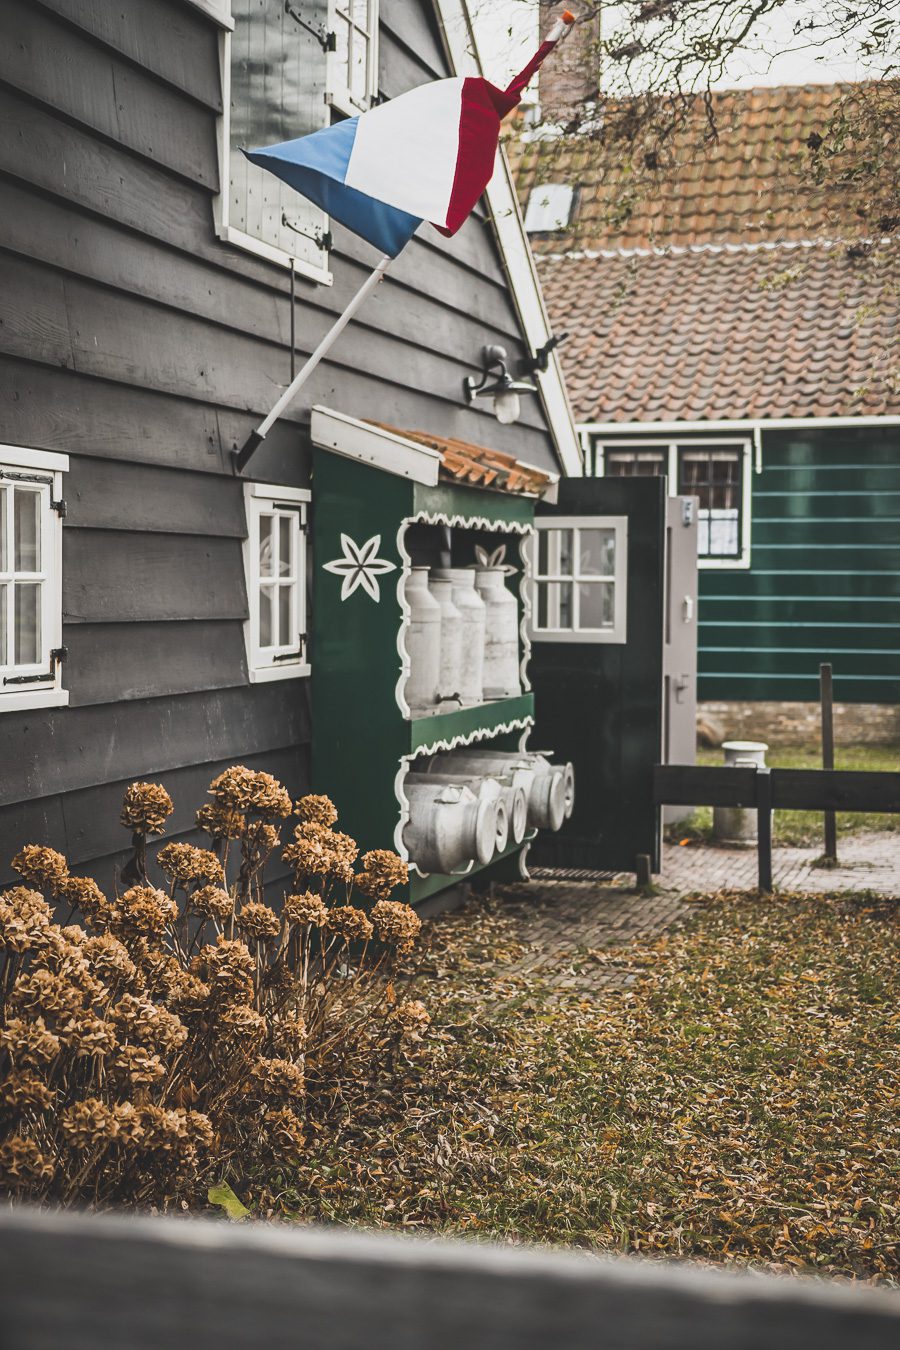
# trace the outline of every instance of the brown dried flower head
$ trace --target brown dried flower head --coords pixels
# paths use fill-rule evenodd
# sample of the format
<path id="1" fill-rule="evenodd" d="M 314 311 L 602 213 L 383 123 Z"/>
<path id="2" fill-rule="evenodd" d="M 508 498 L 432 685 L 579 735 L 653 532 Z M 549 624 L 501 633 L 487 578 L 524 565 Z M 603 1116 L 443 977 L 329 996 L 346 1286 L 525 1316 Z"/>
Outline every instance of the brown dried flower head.
<path id="1" fill-rule="evenodd" d="M 123 1041 L 133 1042 L 166 1055 L 179 1048 L 187 1038 L 187 1029 L 178 1016 L 149 999 L 125 994 L 111 1010 L 110 1019 Z"/>
<path id="2" fill-rule="evenodd" d="M 204 1010 L 210 998 L 210 987 L 188 971 L 181 971 L 179 978 L 170 991 L 169 1000 L 172 1007 L 184 1018 Z"/>
<path id="3" fill-rule="evenodd" d="M 382 942 L 395 946 L 399 953 L 407 953 L 412 949 L 421 929 L 421 919 L 410 906 L 402 903 L 385 900 L 379 900 L 373 907 L 369 915 Z"/>
<path id="4" fill-rule="evenodd" d="M 85 1002 L 83 992 L 69 980 L 47 969 L 33 969 L 18 977 L 8 1004 L 18 1012 L 38 1012 L 44 1017 L 66 1020 L 72 1016 L 83 1011 Z"/>
<path id="5" fill-rule="evenodd" d="M 269 907 L 259 902 L 252 901 L 245 904 L 236 915 L 236 924 L 240 932 L 249 938 L 261 940 L 271 940 L 276 938 L 280 932 L 281 924 L 277 914 Z"/>
<path id="6" fill-rule="evenodd" d="M 321 825 L 313 824 L 301 824 L 295 828 L 294 835 L 295 842 L 289 845 L 283 850 L 282 857 L 293 869 L 297 876 L 325 876 L 337 858 L 331 846 L 331 831 Z"/>
<path id="7" fill-rule="evenodd" d="M 225 889 L 211 885 L 197 889 L 193 894 L 190 901 L 191 907 L 196 913 L 204 917 L 222 923 L 226 922 L 232 915 L 234 907 L 233 899 Z"/>
<path id="8" fill-rule="evenodd" d="M 326 795 L 308 794 L 297 801 L 294 809 L 302 822 L 316 824 L 328 828 L 332 827 L 338 819 L 338 813 L 332 801 Z"/>
<path id="9" fill-rule="evenodd" d="M 201 954 L 204 973 L 196 972 L 209 983 L 213 995 L 226 1001 L 236 1003 L 250 1003 L 254 993 L 254 983 L 255 961 L 246 945 L 242 942 L 219 937 L 216 947 L 207 946 Z"/>
<path id="10" fill-rule="evenodd" d="M 283 911 L 286 921 L 293 925 L 312 925 L 320 928 L 324 923 L 327 916 L 327 910 L 320 897 L 309 892 L 290 895 L 284 901 Z"/>
<path id="11" fill-rule="evenodd" d="M 397 1005 L 390 1016 L 400 1029 L 402 1039 L 412 1042 L 421 1041 L 425 1032 L 430 1024 L 431 1019 L 423 1003 L 419 1000 L 405 1000 Z"/>
<path id="12" fill-rule="evenodd" d="M 149 1086 L 158 1081 L 165 1075 L 165 1066 L 158 1056 L 151 1053 L 141 1046 L 124 1046 L 119 1048 L 109 1062 L 110 1071 L 116 1080 L 132 1086 Z"/>
<path id="13" fill-rule="evenodd" d="M 365 854 L 362 859 L 362 871 L 356 876 L 356 886 L 365 895 L 375 900 L 384 899 L 398 886 L 404 884 L 408 879 L 408 866 L 397 854 L 389 850 L 373 850 Z"/>
<path id="14" fill-rule="evenodd" d="M 37 892 L 18 885 L 0 895 L 0 947 L 20 953 L 42 943 L 50 924 L 51 912 L 42 896 Z"/>
<path id="15" fill-rule="evenodd" d="M 136 833 L 149 834 L 159 834 L 163 832 L 166 820 L 173 810 L 173 803 L 168 793 L 161 785 L 144 782 L 134 782 L 126 790 L 120 820 L 122 825 Z"/>
<path id="16" fill-rule="evenodd" d="M 132 1102 L 119 1102 L 113 1108 L 116 1139 L 119 1146 L 128 1148 L 142 1145 L 144 1134 L 144 1130 L 140 1111 Z"/>
<path id="17" fill-rule="evenodd" d="M 200 849 L 186 843 L 170 843 L 160 848 L 156 861 L 168 877 L 182 884 L 195 880 L 202 880 L 206 882 L 221 882 L 223 878 L 221 862 L 215 854 L 210 851 Z"/>
<path id="18" fill-rule="evenodd" d="M 125 946 L 111 934 L 105 933 L 100 935 L 89 937 L 83 943 L 82 950 L 92 971 L 108 984 L 112 985 L 118 982 L 127 983 L 133 980 L 136 974 L 136 967 Z"/>
<path id="19" fill-rule="evenodd" d="M 303 1122 L 289 1107 L 266 1112 L 263 1123 L 266 1143 L 271 1154 L 280 1161 L 288 1161 L 295 1160 L 301 1156 L 305 1148 L 305 1139 Z"/>
<path id="20" fill-rule="evenodd" d="M 61 1041 L 75 1059 L 109 1055 L 116 1048 L 116 1039 L 114 1031 L 110 1024 L 86 1010 L 81 1010 L 71 1014 L 65 1022 L 57 1021 L 56 1031 Z"/>
<path id="21" fill-rule="evenodd" d="M 196 813 L 196 822 L 199 828 L 205 831 L 215 840 L 237 840 L 241 838 L 246 828 L 246 818 L 240 811 L 216 801 L 202 805 Z"/>
<path id="22" fill-rule="evenodd" d="M 305 1078 L 302 1068 L 287 1059 L 279 1058 L 260 1058 L 250 1066 L 250 1079 L 263 1095 L 278 1099 L 290 1100 L 303 1098 L 305 1091 Z"/>
<path id="23" fill-rule="evenodd" d="M 34 1066 L 51 1063 L 59 1053 L 61 1046 L 60 1038 L 48 1029 L 43 1018 L 39 1016 L 32 1019 L 10 1018 L 0 1032 L 0 1048 L 7 1050 L 13 1063 L 17 1065 Z"/>
<path id="24" fill-rule="evenodd" d="M 291 799 L 285 788 L 270 774 L 263 772 L 254 772 L 243 766 L 232 766 L 211 782 L 209 792 L 221 804 L 244 812 L 251 811 L 267 819 L 283 819 L 291 814 Z"/>
<path id="25" fill-rule="evenodd" d="M 12 859 L 12 869 L 25 879 L 56 893 L 68 876 L 68 865 L 64 856 L 51 848 L 34 844 L 28 844 Z"/>
<path id="26" fill-rule="evenodd" d="M 56 1166 L 51 1157 L 42 1152 L 37 1143 L 31 1139 L 14 1133 L 0 1147 L 0 1187 L 14 1191 L 26 1190 L 32 1187 L 49 1183 L 55 1175 Z"/>
<path id="27" fill-rule="evenodd" d="M 269 1032 L 266 1019 L 249 1006 L 234 1005 L 225 1007 L 220 1014 L 218 1021 L 219 1030 L 224 1037 L 237 1039 L 245 1049 L 258 1049 Z"/>
<path id="28" fill-rule="evenodd" d="M 7 1111 L 18 1112 L 25 1110 L 43 1111 L 52 1108 L 57 1096 L 40 1076 L 30 1069 L 14 1069 L 7 1072 L 0 1086 L 0 1102 Z"/>
<path id="29" fill-rule="evenodd" d="M 71 1148 L 77 1151 L 92 1150 L 101 1145 L 111 1143 L 117 1135 L 117 1123 L 115 1111 L 97 1097 L 88 1097 L 67 1107 L 60 1115 L 60 1129 Z"/>
<path id="30" fill-rule="evenodd" d="M 244 837 L 244 849 L 258 862 L 266 858 L 277 845 L 279 841 L 279 834 L 277 829 L 270 824 L 260 823 L 249 828 Z"/>
<path id="31" fill-rule="evenodd" d="M 126 891 L 117 902 L 114 912 L 114 924 L 124 932 L 156 938 L 163 936 L 169 926 L 176 920 L 178 912 L 176 904 L 163 892 L 151 886 L 135 886 Z"/>
<path id="32" fill-rule="evenodd" d="M 301 1055 L 306 1047 L 307 1028 L 303 1017 L 297 1012 L 283 1014 L 272 1019 L 271 1030 L 273 1047 L 283 1056 L 295 1060 Z"/>
<path id="33" fill-rule="evenodd" d="M 347 941 L 358 940 L 369 940 L 373 935 L 373 926 L 365 912 L 352 906 L 338 906 L 328 910 L 325 923 L 325 927 L 331 932 Z"/>
<path id="34" fill-rule="evenodd" d="M 91 878 L 69 876 L 60 888 L 60 897 L 72 906 L 76 907 L 87 920 L 101 924 L 108 923 L 112 915 L 112 907 L 96 882 Z"/>

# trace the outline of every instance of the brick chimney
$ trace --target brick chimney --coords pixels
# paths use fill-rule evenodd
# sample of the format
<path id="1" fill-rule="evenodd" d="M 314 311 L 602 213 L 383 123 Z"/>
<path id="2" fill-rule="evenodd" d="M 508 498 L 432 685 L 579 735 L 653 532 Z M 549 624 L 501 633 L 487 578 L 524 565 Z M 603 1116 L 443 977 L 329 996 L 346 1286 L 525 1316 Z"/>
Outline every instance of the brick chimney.
<path id="1" fill-rule="evenodd" d="M 596 95 L 599 82 L 598 56 L 595 48 L 601 32 L 599 8 L 594 17 L 585 22 L 579 22 L 557 51 L 551 54 L 540 71 L 538 91 L 544 122 L 567 124 L 577 115 L 580 103 Z M 558 0 L 540 0 L 540 33 L 544 34 L 565 6 Z M 596 8 L 594 3 L 571 4 L 572 11 L 578 17 Z"/>

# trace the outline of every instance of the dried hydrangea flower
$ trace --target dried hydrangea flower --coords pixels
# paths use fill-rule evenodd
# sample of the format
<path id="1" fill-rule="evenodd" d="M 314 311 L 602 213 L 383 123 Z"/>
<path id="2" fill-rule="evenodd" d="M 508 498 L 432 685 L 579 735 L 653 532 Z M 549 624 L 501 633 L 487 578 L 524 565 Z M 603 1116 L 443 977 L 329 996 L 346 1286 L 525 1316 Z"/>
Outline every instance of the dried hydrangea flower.
<path id="1" fill-rule="evenodd" d="M 81 911 L 85 918 L 98 924 L 108 923 L 112 915 L 112 907 L 96 882 L 91 878 L 69 876 L 59 889 L 60 898 Z"/>
<path id="2" fill-rule="evenodd" d="M 225 1036 L 233 1037 L 246 1044 L 247 1048 L 257 1049 L 269 1032 L 265 1018 L 248 1006 L 226 1006 L 221 1012 L 218 1019 L 218 1027 Z"/>
<path id="3" fill-rule="evenodd" d="M 52 1181 L 56 1171 L 54 1160 L 41 1150 L 35 1141 L 14 1133 L 0 1145 L 0 1186 L 6 1189 L 16 1191 Z"/>
<path id="4" fill-rule="evenodd" d="M 176 904 L 163 892 L 151 886 L 135 886 L 126 891 L 119 899 L 115 907 L 115 924 L 127 933 L 157 937 L 163 936 L 170 925 L 176 920 L 178 912 Z"/>
<path id="5" fill-rule="evenodd" d="M 243 835 L 247 824 L 245 816 L 238 810 L 218 802 L 213 802 L 202 805 L 196 813 L 196 822 L 198 827 L 206 832 L 215 840 L 225 839 L 238 841 Z"/>
<path id="6" fill-rule="evenodd" d="M 325 923 L 325 927 L 331 932 L 341 937 L 346 941 L 357 940 L 369 940 L 373 935 L 373 927 L 364 911 L 351 906 L 337 906 L 328 910 Z"/>
<path id="7" fill-rule="evenodd" d="M 219 937 L 216 947 L 206 946 L 201 954 L 204 973 L 196 972 L 209 983 L 213 995 L 233 1003 L 249 1003 L 254 995 L 254 975 L 257 963 L 244 943 Z"/>
<path id="8" fill-rule="evenodd" d="M 13 1069 L 8 1071 L 0 1084 L 0 1102 L 9 1111 L 35 1110 L 39 1111 L 48 1110 L 53 1106 L 56 1096 L 43 1079 L 30 1069 Z"/>
<path id="9" fill-rule="evenodd" d="M 163 1054 L 170 1053 L 180 1047 L 187 1038 L 187 1029 L 178 1016 L 148 999 L 125 994 L 111 1010 L 110 1019 L 117 1030 L 121 1039 L 128 1042 L 135 1042 Z"/>
<path id="10" fill-rule="evenodd" d="M 307 1029 L 303 1017 L 298 1013 L 286 1013 L 271 1019 L 271 1031 L 273 1047 L 282 1055 L 296 1060 L 306 1048 Z"/>
<path id="11" fill-rule="evenodd" d="M 82 950 L 92 971 L 109 985 L 119 981 L 126 983 L 132 981 L 136 974 L 136 967 L 125 946 L 111 934 L 106 933 L 96 936 L 88 937 L 83 944 Z"/>
<path id="12" fill-rule="evenodd" d="M 189 1016 L 204 1010 L 210 998 L 211 989 L 194 975 L 186 971 L 182 971 L 179 979 L 170 992 L 169 999 L 172 1007 L 182 1016 Z"/>
<path id="13" fill-rule="evenodd" d="M 0 895 L 0 947 L 20 953 L 29 950 L 42 941 L 50 925 L 51 911 L 40 893 L 18 885 Z"/>
<path id="14" fill-rule="evenodd" d="M 369 916 L 373 923 L 380 938 L 385 942 L 395 946 L 399 952 L 405 953 L 411 950 L 421 930 L 421 919 L 410 906 L 402 903 L 380 900 L 373 907 Z"/>
<path id="15" fill-rule="evenodd" d="M 9 1000 L 9 1005 L 18 1012 L 39 1012 L 42 1016 L 66 1020 L 84 1009 L 84 997 L 82 991 L 68 980 L 49 970 L 34 969 L 19 976 Z"/>
<path id="16" fill-rule="evenodd" d="M 12 869 L 26 879 L 55 893 L 62 885 L 68 877 L 68 864 L 64 856 L 51 848 L 33 844 L 28 844 L 12 860 Z"/>
<path id="17" fill-rule="evenodd" d="M 108 1067 L 115 1078 L 134 1086 L 148 1086 L 160 1080 L 165 1075 L 165 1067 L 160 1058 L 140 1046 L 124 1046 L 119 1048 L 111 1059 Z"/>
<path id="18" fill-rule="evenodd" d="M 43 1018 L 39 1016 L 31 1020 L 16 1018 L 9 1019 L 4 1027 L 0 1029 L 0 1048 L 7 1050 L 14 1064 L 35 1066 L 52 1062 L 59 1053 L 61 1046 L 60 1039 L 47 1028 Z"/>
<path id="19" fill-rule="evenodd" d="M 293 894 L 286 897 L 283 907 L 283 914 L 288 924 L 322 926 L 327 916 L 327 910 L 320 897 L 309 892 L 299 894 Z"/>
<path id="20" fill-rule="evenodd" d="M 212 1148 L 215 1142 L 215 1132 L 212 1124 L 207 1115 L 198 1111 L 190 1110 L 185 1113 L 185 1124 L 189 1139 L 194 1147 L 207 1150 Z"/>
<path id="21" fill-rule="evenodd" d="M 210 851 L 197 848 L 189 844 L 172 842 L 162 847 L 157 855 L 157 862 L 166 875 L 182 884 L 192 880 L 202 880 L 206 882 L 222 882 L 222 864 L 216 855 Z"/>
<path id="22" fill-rule="evenodd" d="M 228 892 L 220 887 L 209 885 L 198 889 L 193 894 L 190 901 L 191 908 L 198 914 L 206 918 L 213 919 L 221 923 L 225 922 L 232 916 L 234 909 L 234 901 Z"/>
<path id="23" fill-rule="evenodd" d="M 302 822 L 317 824 L 324 827 L 329 828 L 335 824 L 338 818 L 338 813 L 332 801 L 326 795 L 308 794 L 298 800 L 295 806 L 296 813 Z"/>
<path id="24" fill-rule="evenodd" d="M 70 1147 L 77 1151 L 96 1149 L 99 1145 L 111 1143 L 117 1134 L 116 1114 L 113 1109 L 97 1097 L 89 1097 L 71 1104 L 60 1115 L 60 1130 Z"/>
<path id="25" fill-rule="evenodd" d="M 283 819 L 291 814 L 291 799 L 285 788 L 270 774 L 263 772 L 254 772 L 243 766 L 231 766 L 210 783 L 209 793 L 220 803 L 241 811 L 251 811 L 268 819 Z"/>
<path id="26" fill-rule="evenodd" d="M 331 831 L 317 824 L 300 824 L 294 831 L 295 842 L 283 850 L 282 857 L 294 870 L 297 875 L 325 875 L 337 857 L 330 845 Z"/>
<path id="27" fill-rule="evenodd" d="M 375 900 L 387 898 L 391 891 L 408 880 L 408 866 L 397 854 L 389 850 L 373 850 L 365 854 L 362 859 L 362 872 L 356 876 L 356 886 L 364 894 Z"/>
<path id="28" fill-rule="evenodd" d="M 263 1122 L 266 1143 L 272 1155 L 280 1160 L 292 1160 L 298 1158 L 304 1151 L 306 1143 L 302 1120 L 289 1108 L 282 1108 L 277 1110 L 266 1112 Z"/>
<path id="29" fill-rule="evenodd" d="M 168 793 L 161 785 L 144 782 L 133 782 L 126 790 L 120 820 L 122 825 L 136 833 L 148 833 L 159 834 L 163 832 L 166 820 L 173 810 L 173 803 Z"/>
<path id="30" fill-rule="evenodd" d="M 113 1107 L 116 1142 L 121 1146 L 128 1147 L 141 1146 L 144 1136 L 144 1128 L 139 1110 L 132 1102 L 120 1102 Z"/>
<path id="31" fill-rule="evenodd" d="M 405 1000 L 396 1006 L 391 1015 L 393 1021 L 398 1025 L 403 1039 L 412 1042 L 420 1041 L 432 1021 L 423 1003 L 418 1000 Z"/>
<path id="32" fill-rule="evenodd" d="M 286 1099 L 302 1099 L 305 1093 L 305 1078 L 302 1068 L 289 1060 L 281 1058 L 260 1058 L 251 1065 L 249 1073 L 250 1079 L 264 1095 Z"/>
<path id="33" fill-rule="evenodd" d="M 64 1022 L 57 1022 L 56 1031 L 61 1041 L 76 1059 L 109 1055 L 116 1047 L 116 1038 L 113 1028 L 104 1020 L 83 1010 L 73 1014 Z"/>
<path id="34" fill-rule="evenodd" d="M 237 914 L 235 921 L 239 930 L 248 937 L 261 940 L 270 940 L 276 938 L 280 932 L 281 924 L 277 914 L 269 907 L 259 902 L 252 901 L 245 904 Z"/>

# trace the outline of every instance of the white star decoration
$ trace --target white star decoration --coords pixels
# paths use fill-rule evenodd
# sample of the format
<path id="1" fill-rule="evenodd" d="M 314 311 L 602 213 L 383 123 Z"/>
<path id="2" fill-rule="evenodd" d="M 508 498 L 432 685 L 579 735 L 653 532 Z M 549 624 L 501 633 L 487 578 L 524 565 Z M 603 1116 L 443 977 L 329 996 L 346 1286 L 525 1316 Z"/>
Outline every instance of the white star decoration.
<path id="1" fill-rule="evenodd" d="M 380 534 L 372 537 L 359 547 L 350 537 L 342 533 L 340 538 L 344 557 L 324 564 L 323 569 L 343 577 L 340 599 L 345 602 L 360 585 L 377 604 L 380 600 L 380 588 L 377 575 L 396 570 L 396 564 L 377 556 L 381 541 Z"/>

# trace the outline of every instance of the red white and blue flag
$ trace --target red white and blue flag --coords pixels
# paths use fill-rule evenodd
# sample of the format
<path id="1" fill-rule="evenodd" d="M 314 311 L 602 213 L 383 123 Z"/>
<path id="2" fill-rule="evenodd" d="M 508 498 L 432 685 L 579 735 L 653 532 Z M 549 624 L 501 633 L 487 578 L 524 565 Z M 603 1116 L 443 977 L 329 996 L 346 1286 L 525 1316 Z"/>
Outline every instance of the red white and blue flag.
<path id="1" fill-rule="evenodd" d="M 480 77 L 442 79 L 414 89 L 360 115 L 295 140 L 245 152 L 251 161 L 271 171 L 334 218 L 393 258 L 425 220 L 447 235 L 453 235 L 467 219 L 493 174 L 501 121 L 517 104 L 532 75 L 575 20 L 567 11 L 555 25 L 526 68 L 503 91 Z"/>

